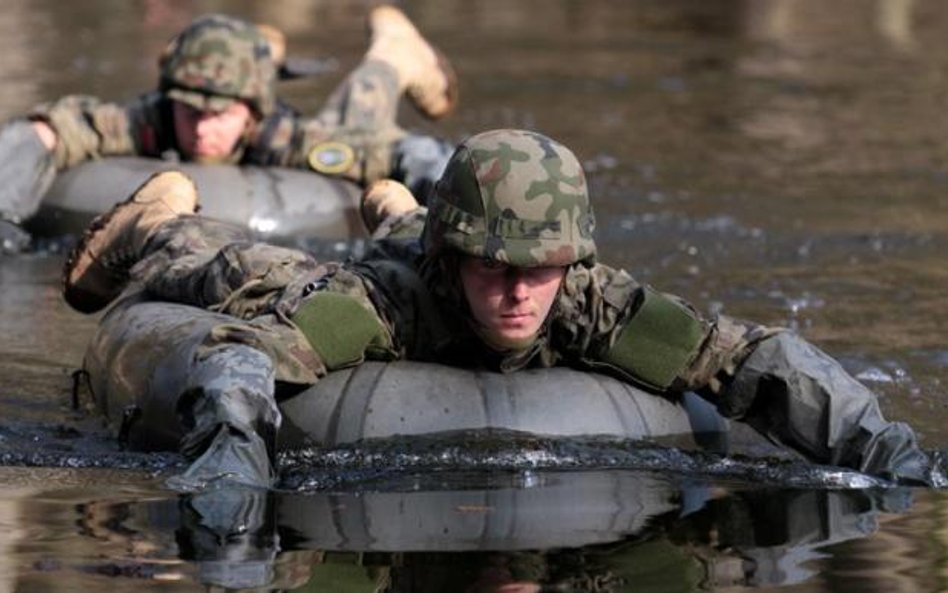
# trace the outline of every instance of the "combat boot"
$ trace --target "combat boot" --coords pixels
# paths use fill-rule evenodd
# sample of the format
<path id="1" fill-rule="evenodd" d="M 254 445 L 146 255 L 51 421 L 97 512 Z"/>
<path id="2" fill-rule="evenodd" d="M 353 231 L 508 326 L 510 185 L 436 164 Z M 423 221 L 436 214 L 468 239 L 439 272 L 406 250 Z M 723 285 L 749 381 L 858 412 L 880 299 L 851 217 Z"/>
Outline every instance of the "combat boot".
<path id="1" fill-rule="evenodd" d="M 284 33 L 279 29 L 268 24 L 258 23 L 256 26 L 257 30 L 266 41 L 269 47 L 272 61 L 278 69 L 286 63 L 286 38 Z"/>
<path id="2" fill-rule="evenodd" d="M 458 100 L 457 78 L 452 66 L 444 55 L 424 38 L 403 12 L 393 6 L 383 5 L 373 9 L 369 15 L 370 45 L 365 58 L 382 61 L 392 66 L 398 74 L 400 90 L 404 91 L 422 114 L 431 119 L 437 119 L 445 116 L 453 110 Z"/>
<path id="3" fill-rule="evenodd" d="M 384 220 L 390 217 L 407 213 L 419 208 L 419 204 L 409 190 L 402 184 L 396 181 L 388 179 L 382 179 L 370 184 L 363 193 L 361 201 L 361 212 L 364 224 L 371 234 L 375 232 Z"/>
<path id="4" fill-rule="evenodd" d="M 140 259 L 147 240 L 161 224 L 182 214 L 193 214 L 197 208 L 197 194 L 193 181 L 181 172 L 167 171 L 154 174 L 127 199 L 93 220 L 80 241 L 66 259 L 63 272 L 63 296 L 71 307 L 83 313 L 93 313 L 103 308 L 121 292 L 128 280 L 130 268 Z"/>

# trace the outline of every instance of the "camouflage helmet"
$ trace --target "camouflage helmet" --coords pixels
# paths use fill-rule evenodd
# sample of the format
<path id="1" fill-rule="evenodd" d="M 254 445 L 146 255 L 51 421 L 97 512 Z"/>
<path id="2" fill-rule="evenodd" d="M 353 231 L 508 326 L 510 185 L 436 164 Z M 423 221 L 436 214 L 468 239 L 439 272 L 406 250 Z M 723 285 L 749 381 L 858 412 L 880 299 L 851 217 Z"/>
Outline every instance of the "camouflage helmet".
<path id="1" fill-rule="evenodd" d="M 481 133 L 462 142 L 450 159 L 429 200 L 429 210 L 423 235 L 424 248 L 429 257 L 445 251 L 454 251 L 519 267 L 564 266 L 581 261 L 594 262 L 596 249 L 592 234 L 595 225 L 584 174 L 576 156 L 566 147 L 551 139 L 535 132 L 505 129 Z"/>
<path id="2" fill-rule="evenodd" d="M 224 15 L 212 14 L 198 18 L 171 41 L 160 58 L 160 76 L 159 89 L 172 98 L 202 110 L 221 111 L 237 100 L 245 100 L 260 117 L 270 114 L 275 106 L 276 69 L 266 37 L 255 25 Z"/>

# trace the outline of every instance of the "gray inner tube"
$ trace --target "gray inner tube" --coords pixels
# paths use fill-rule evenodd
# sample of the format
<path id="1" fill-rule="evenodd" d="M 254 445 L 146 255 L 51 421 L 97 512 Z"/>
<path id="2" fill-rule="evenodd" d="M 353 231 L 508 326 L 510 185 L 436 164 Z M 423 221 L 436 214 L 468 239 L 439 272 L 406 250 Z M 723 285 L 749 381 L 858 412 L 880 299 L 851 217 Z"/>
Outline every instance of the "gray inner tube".
<path id="1" fill-rule="evenodd" d="M 674 436 L 676 446 L 724 450 L 736 427 L 719 416 L 713 406 L 691 393 L 678 402 L 651 394 L 607 376 L 564 368 L 528 370 L 509 374 L 455 368 L 437 364 L 403 361 L 390 363 L 368 362 L 356 367 L 334 372 L 313 386 L 279 403 L 284 417 L 278 440 L 283 451 L 311 445 L 334 446 L 399 435 L 422 435 L 461 430 L 502 429 L 556 437 L 603 435 L 626 439 L 660 439 Z M 89 346 L 84 363 L 97 404 L 117 429 L 125 421 L 129 446 L 141 450 L 175 450 L 185 429 L 173 409 L 184 388 L 199 342 L 211 327 L 233 319 L 185 305 L 159 302 L 135 302 L 134 297 L 107 312 Z"/>
<path id="2" fill-rule="evenodd" d="M 40 210 L 31 222 L 31 230 L 47 236 L 54 236 L 81 232 L 93 218 L 127 197 L 153 173 L 171 169 L 181 170 L 194 179 L 199 190 L 202 215 L 246 226 L 258 232 L 265 238 L 347 240 L 364 236 L 365 232 L 357 208 L 360 191 L 358 186 L 344 179 L 325 176 L 311 171 L 274 167 L 215 165 L 201 165 L 135 157 L 112 157 L 84 163 L 60 173 L 44 197 Z"/>

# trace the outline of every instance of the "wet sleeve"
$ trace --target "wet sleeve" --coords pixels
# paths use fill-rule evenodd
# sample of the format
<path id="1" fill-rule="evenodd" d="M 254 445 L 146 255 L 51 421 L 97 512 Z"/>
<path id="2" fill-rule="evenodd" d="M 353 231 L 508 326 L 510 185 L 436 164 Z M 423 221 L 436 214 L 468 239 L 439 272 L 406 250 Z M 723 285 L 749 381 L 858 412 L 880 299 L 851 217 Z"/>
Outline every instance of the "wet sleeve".
<path id="1" fill-rule="evenodd" d="M 789 331 L 783 331 L 761 340 L 737 369 L 732 381 L 721 393 L 722 411 L 738 417 L 765 435 L 802 453 L 814 461 L 849 467 L 870 474 L 913 483 L 933 484 L 931 459 L 918 446 L 915 433 L 907 424 L 887 421 L 882 415 L 876 395 L 845 371 L 839 363 L 817 348 Z"/>
<path id="2" fill-rule="evenodd" d="M 57 169 L 63 169 L 91 159 L 107 156 L 136 154 L 135 136 L 132 123 L 135 118 L 128 107 L 120 104 L 103 102 L 96 98 L 82 95 L 71 95 L 53 102 L 36 106 L 29 115 L 29 119 L 45 121 L 56 131 L 57 139 L 54 155 Z"/>
<path id="3" fill-rule="evenodd" d="M 217 324 L 204 340 L 202 356 L 225 344 L 244 344 L 265 353 L 273 363 L 276 380 L 281 383 L 300 385 L 314 384 L 329 372 L 358 364 L 366 360 L 393 360 L 396 356 L 392 346 L 393 340 L 389 325 L 376 309 L 370 297 L 371 287 L 355 274 L 341 269 L 330 278 L 315 282 L 314 291 L 309 294 L 291 312 L 266 314 L 251 319 Z"/>
<path id="4" fill-rule="evenodd" d="M 16 119 L 0 127 L 0 220 L 23 221 L 35 214 L 44 195 L 55 176 L 55 170 L 52 155 L 41 142 L 39 136 L 28 121 Z"/>

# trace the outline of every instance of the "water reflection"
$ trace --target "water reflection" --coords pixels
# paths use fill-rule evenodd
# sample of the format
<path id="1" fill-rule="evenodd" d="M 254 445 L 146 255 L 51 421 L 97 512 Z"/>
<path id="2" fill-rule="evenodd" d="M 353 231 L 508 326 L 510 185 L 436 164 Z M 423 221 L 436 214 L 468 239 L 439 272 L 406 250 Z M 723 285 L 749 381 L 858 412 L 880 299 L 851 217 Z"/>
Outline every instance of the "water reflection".
<path id="1" fill-rule="evenodd" d="M 20 536 L 6 537 L 7 556 L 33 568 L 20 575 L 19 585 L 44 586 L 73 574 L 111 578 L 113 591 L 133 590 L 142 579 L 241 590 L 311 590 L 412 592 L 461 591 L 693 591 L 711 587 L 788 585 L 810 581 L 841 544 L 873 536 L 882 523 L 910 510 L 913 492 L 903 489 L 867 490 L 782 490 L 681 480 L 653 474 L 625 472 L 544 472 L 532 488 L 524 488 L 481 476 L 467 475 L 447 480 L 453 487 L 430 491 L 384 490 L 301 493 L 232 489 L 175 497 L 166 492 L 33 491 L 31 507 L 45 509 L 44 532 L 34 533 L 28 546 Z"/>

